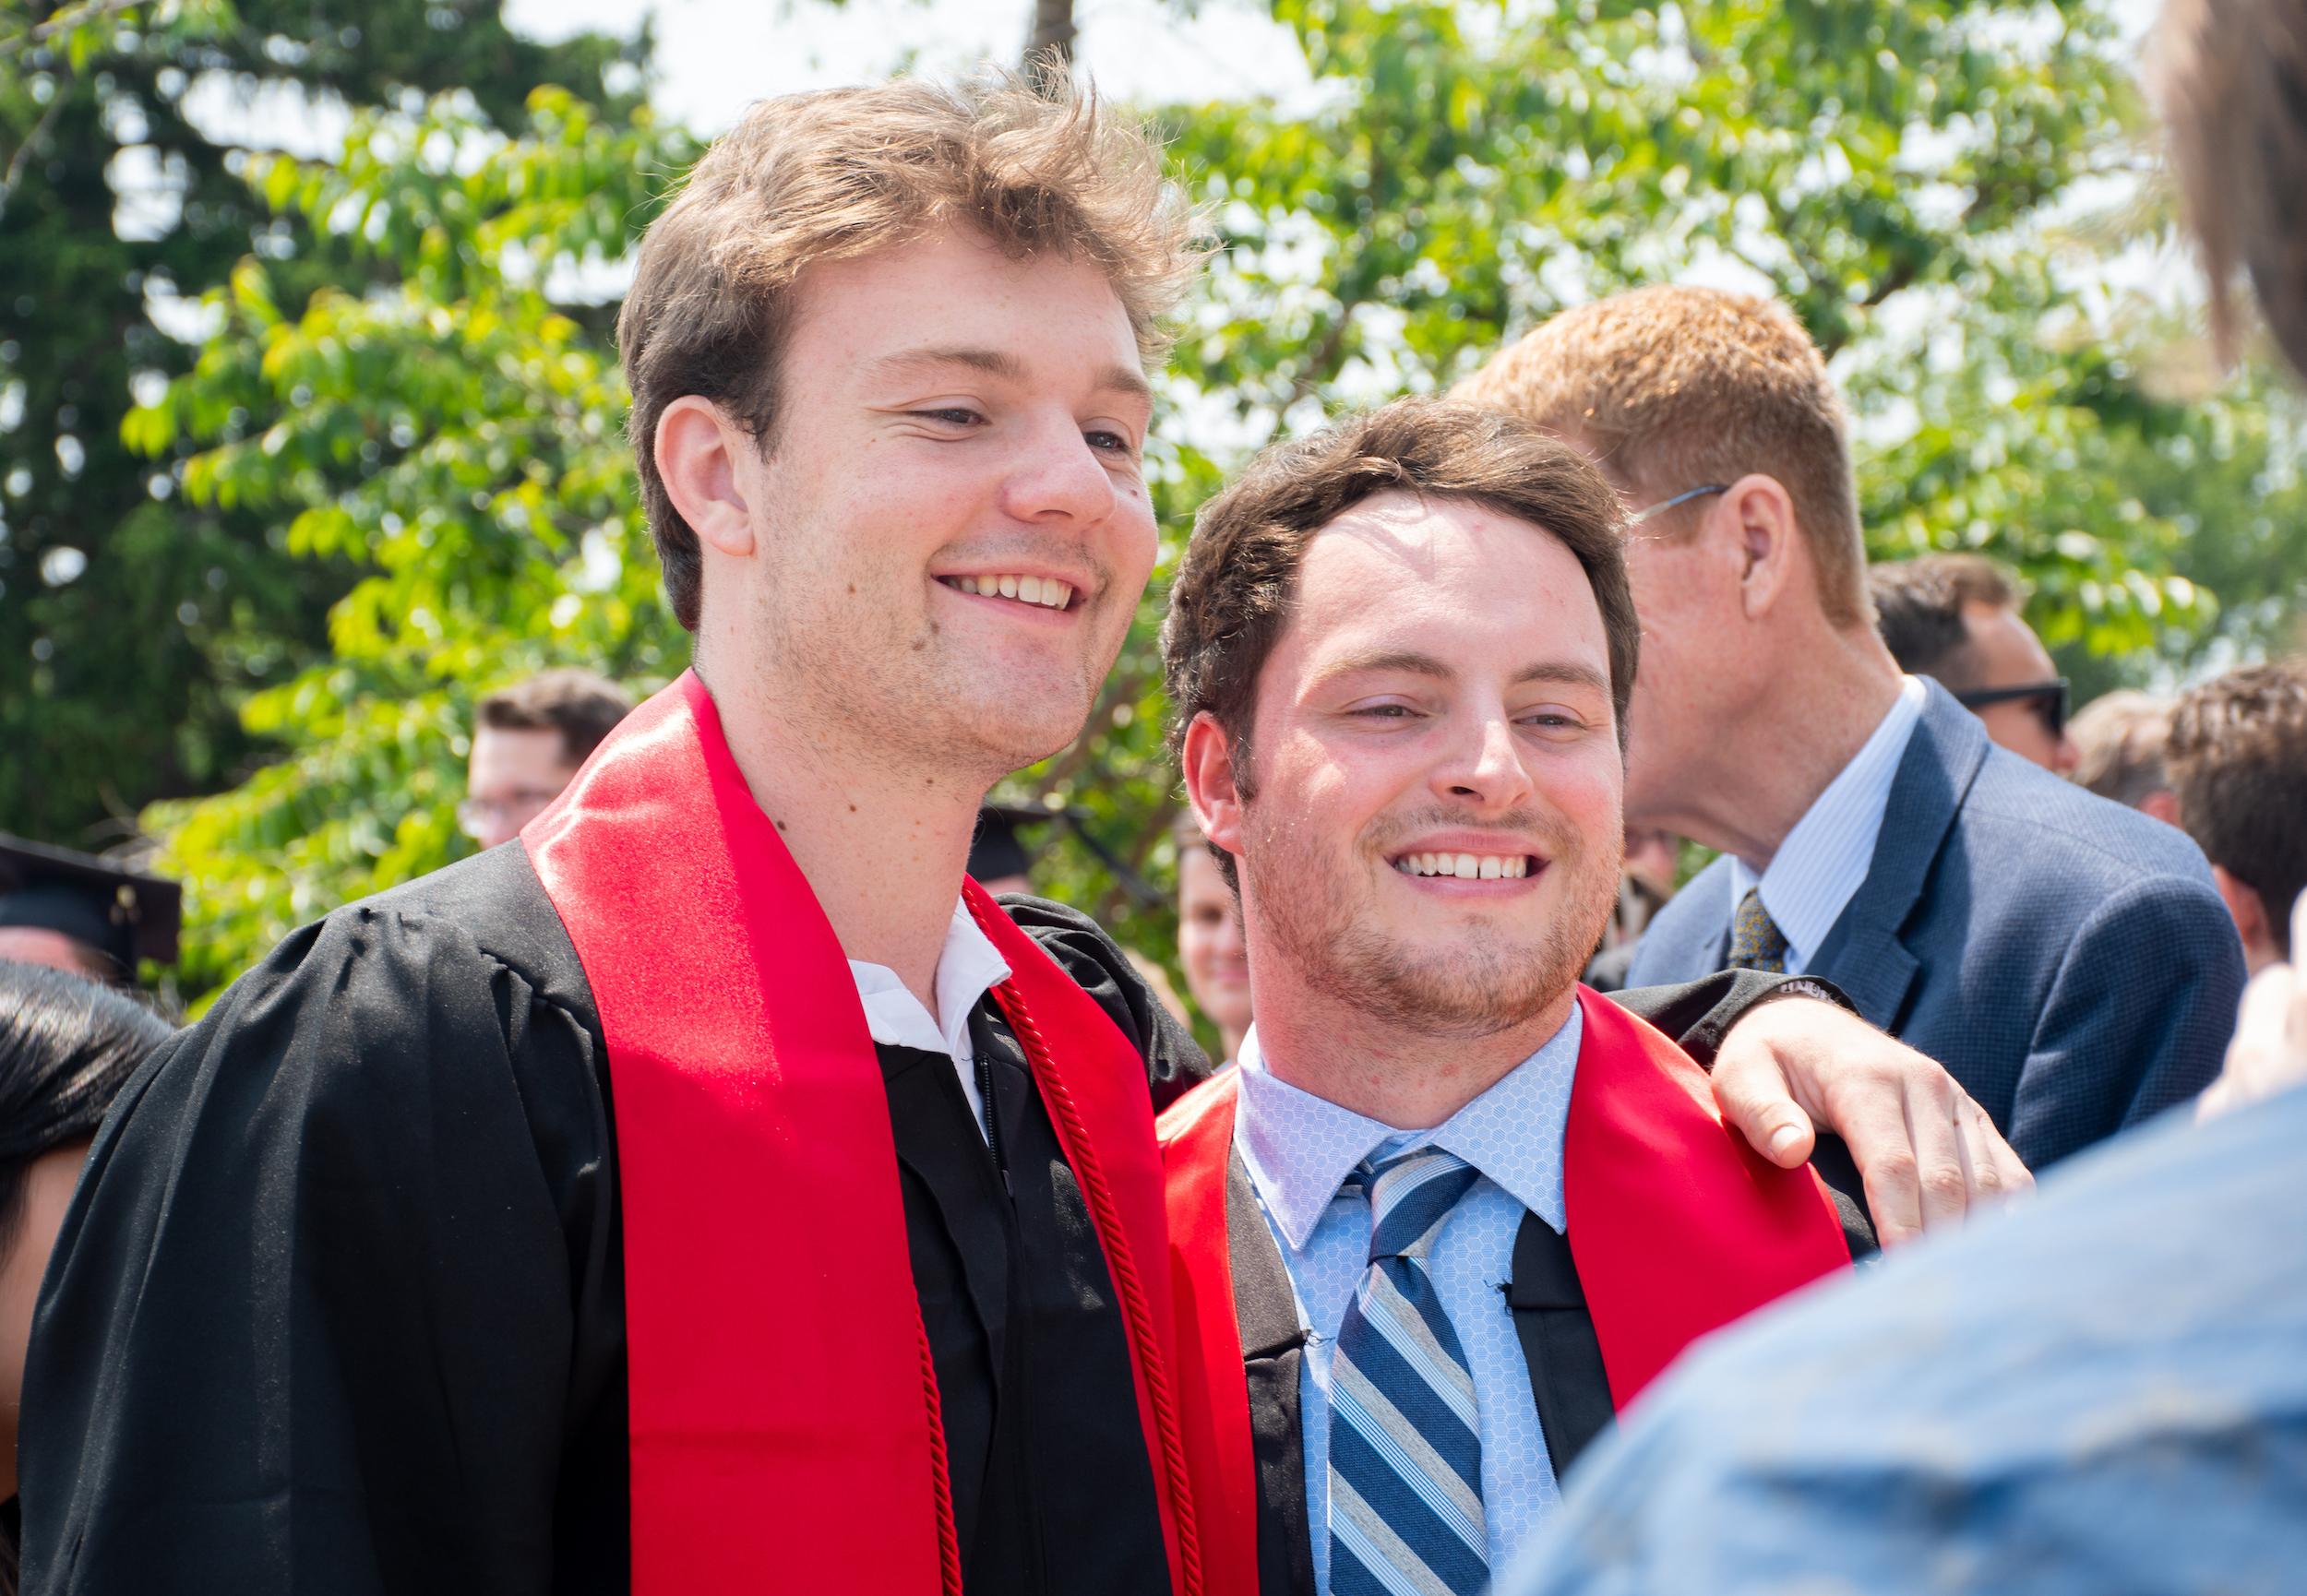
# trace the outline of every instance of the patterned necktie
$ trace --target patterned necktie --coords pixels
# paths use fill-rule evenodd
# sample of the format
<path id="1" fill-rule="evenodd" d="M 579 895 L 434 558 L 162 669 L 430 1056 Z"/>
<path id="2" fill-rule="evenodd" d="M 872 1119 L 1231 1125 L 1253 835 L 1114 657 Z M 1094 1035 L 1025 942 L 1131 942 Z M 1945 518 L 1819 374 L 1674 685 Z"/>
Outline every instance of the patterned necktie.
<path id="1" fill-rule="evenodd" d="M 1739 904 L 1733 923 L 1727 964 L 1732 968 L 1742 968 L 1775 973 L 1785 973 L 1788 942 L 1762 903 L 1758 887 L 1750 889 Z"/>
<path id="2" fill-rule="evenodd" d="M 1333 1596 L 1474 1596 L 1488 1587 L 1489 1573 L 1481 1487 L 1480 1446 L 1475 1390 L 1462 1345 L 1438 1297 L 1424 1262 L 1443 1221 L 1477 1177 L 1476 1170 L 1430 1146 L 1372 1167 L 1366 1160 L 1340 1188 L 1367 1192 L 1374 1211 L 1369 1267 L 1345 1314 L 1333 1352 L 1329 1483 L 1330 1587 Z"/>

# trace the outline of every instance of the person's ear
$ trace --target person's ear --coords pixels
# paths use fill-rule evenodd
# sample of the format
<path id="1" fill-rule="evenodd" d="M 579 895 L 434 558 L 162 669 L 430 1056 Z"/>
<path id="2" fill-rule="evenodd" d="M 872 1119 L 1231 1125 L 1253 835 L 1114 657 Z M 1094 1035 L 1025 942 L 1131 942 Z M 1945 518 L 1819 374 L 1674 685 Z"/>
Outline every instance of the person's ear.
<path id="1" fill-rule="evenodd" d="M 2260 894 L 2220 865 L 2214 864 L 2211 867 L 2215 885 L 2233 919 L 2245 951 L 2253 955 L 2274 947 L 2271 925 Z"/>
<path id="2" fill-rule="evenodd" d="M 1796 566 L 1803 557 L 1799 529 L 1789 494 L 1775 478 L 1753 472 L 1733 482 L 1713 513 L 1718 527 L 1727 527 L 1737 563 L 1740 608 L 1749 620 L 1766 617 L 1790 590 Z"/>
<path id="3" fill-rule="evenodd" d="M 1239 861 L 1243 802 L 1235 768 L 1233 739 L 1207 711 L 1197 714 L 1187 729 L 1180 754 L 1189 803 L 1206 839 Z"/>
<path id="4" fill-rule="evenodd" d="M 699 396 L 687 395 L 673 400 L 659 416 L 653 442 L 654 461 L 674 507 L 704 544 L 724 554 L 742 558 L 754 553 L 754 535 L 742 463 L 756 452 L 752 438 L 717 405 Z"/>

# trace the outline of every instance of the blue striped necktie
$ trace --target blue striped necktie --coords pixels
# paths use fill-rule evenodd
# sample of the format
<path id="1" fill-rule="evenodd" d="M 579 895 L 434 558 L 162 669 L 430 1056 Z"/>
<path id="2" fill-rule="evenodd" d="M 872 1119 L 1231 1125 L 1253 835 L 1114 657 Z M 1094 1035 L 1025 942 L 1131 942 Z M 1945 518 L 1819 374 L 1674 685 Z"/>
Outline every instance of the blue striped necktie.
<path id="1" fill-rule="evenodd" d="M 1427 1271 L 1426 1259 L 1443 1221 L 1478 1176 L 1476 1169 L 1430 1146 L 1374 1166 L 1365 1160 L 1340 1188 L 1367 1192 L 1374 1211 L 1369 1267 L 1345 1314 L 1333 1353 L 1329 1483 L 1330 1586 L 1333 1596 L 1476 1596 L 1489 1583 L 1476 1396 L 1464 1352 Z"/>

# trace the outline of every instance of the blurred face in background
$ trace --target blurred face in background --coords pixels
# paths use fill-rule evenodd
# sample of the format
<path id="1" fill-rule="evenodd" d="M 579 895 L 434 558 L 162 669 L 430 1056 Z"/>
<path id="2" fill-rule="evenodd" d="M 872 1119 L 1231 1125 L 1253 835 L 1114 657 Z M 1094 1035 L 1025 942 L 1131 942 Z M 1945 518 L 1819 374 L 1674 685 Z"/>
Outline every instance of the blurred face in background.
<path id="1" fill-rule="evenodd" d="M 78 1139 L 38 1155 L 24 1169 L 21 1203 L 0 1261 L 0 1497 L 16 1494 L 17 1426 L 21 1406 L 24 1371 L 39 1289 L 90 1143 Z"/>
<path id="2" fill-rule="evenodd" d="M 2048 769 L 2062 775 L 2072 771 L 2079 759 L 2076 747 L 2064 730 L 2064 689 L 2058 680 L 2057 669 L 2037 635 L 2015 611 L 1996 604 L 1966 604 L 1964 617 L 1969 643 L 1963 654 L 1966 691 L 1981 693 L 2038 686 L 2038 694 L 1973 707 L 1994 743 Z"/>
<path id="3" fill-rule="evenodd" d="M 508 729 L 481 726 L 473 735 L 468 770 L 468 796 L 457 812 L 463 831 L 485 849 L 511 840 L 569 783 L 579 766 L 568 759 L 564 736 L 557 729 Z"/>
<path id="4" fill-rule="evenodd" d="M 1189 991 L 1197 1008 L 1224 1034 L 1226 1059 L 1233 1058 L 1252 1020 L 1247 954 L 1236 899 L 1206 848 L 1197 841 L 1180 841 L 1179 858 L 1178 950 Z"/>

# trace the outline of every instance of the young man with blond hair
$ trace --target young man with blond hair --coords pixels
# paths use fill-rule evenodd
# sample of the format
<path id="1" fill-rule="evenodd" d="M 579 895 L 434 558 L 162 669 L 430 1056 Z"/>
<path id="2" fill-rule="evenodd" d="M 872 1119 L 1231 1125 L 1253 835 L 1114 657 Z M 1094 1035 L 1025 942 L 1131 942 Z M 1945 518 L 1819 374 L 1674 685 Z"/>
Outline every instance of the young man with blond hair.
<path id="1" fill-rule="evenodd" d="M 1146 137 L 1081 100 L 996 80 L 954 89 L 906 81 L 764 101 L 708 154 L 643 242 L 619 326 L 642 489 L 675 616 L 696 635 L 695 669 L 628 716 L 520 840 L 298 931 L 168 1050 L 107 1124 L 53 1269 L 28 1376 L 22 1489 L 28 1583 L 49 1592 L 924 1591 L 1191 1593 L 1201 1584 L 1179 1428 L 1149 1075 L 1189 1074 L 1201 1062 L 1116 947 L 1081 915 L 1027 899 L 997 905 L 963 874 L 980 805 L 994 780 L 1076 737 L 1130 625 L 1157 547 L 1143 462 L 1161 314 L 1196 269 L 1189 226 Z M 1797 1056 L 1792 1081 L 1739 1097 L 1758 1138 L 1801 1118 L 1786 1090 L 1857 1102 Z M 1940 1078 L 1902 1058 L 1859 1066 L 1876 1105 Z"/>
<path id="2" fill-rule="evenodd" d="M 1644 645 L 1632 720 L 1626 806 L 1630 825 L 1664 827 L 1723 852 L 1650 923 L 1629 971 L 1633 983 L 1684 979 L 1725 963 L 1820 974 L 1842 987 L 1870 1019 L 1945 1063 L 2037 1170 L 2195 1093 L 2217 1075 L 2242 977 L 2241 959 L 2200 853 L 2183 837 L 2066 784 L 2001 749 L 1942 688 L 1902 673 L 1872 625 L 1864 550 L 1841 408 L 1818 351 L 1783 307 L 1716 290 L 1657 287 L 1563 312 L 1493 358 L 1461 395 L 1527 418 L 1589 453 L 1632 508 L 1628 561 Z"/>

